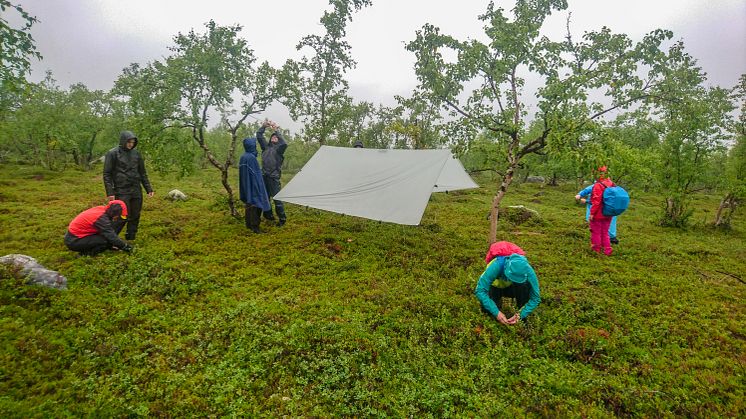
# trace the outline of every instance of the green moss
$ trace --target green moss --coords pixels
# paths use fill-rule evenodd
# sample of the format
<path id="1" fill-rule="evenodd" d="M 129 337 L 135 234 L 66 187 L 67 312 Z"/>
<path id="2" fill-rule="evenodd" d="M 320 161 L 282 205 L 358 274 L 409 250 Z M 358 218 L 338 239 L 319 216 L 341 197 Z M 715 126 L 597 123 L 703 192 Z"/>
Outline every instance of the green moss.
<path id="1" fill-rule="evenodd" d="M 256 236 L 229 215 L 217 176 L 208 170 L 184 179 L 153 174 L 157 197 L 145 198 L 141 230 L 131 255 L 114 252 L 83 258 L 65 249 L 61 239 L 69 222 L 80 211 L 105 201 L 101 177 L 93 172 L 43 172 L 31 167 L 0 165 L 0 254 L 24 253 L 68 277 L 67 292 L 25 286 L 9 269 L 0 267 L 0 414 L 4 417 L 94 416 L 552 416 L 657 416 L 744 417 L 744 284 L 738 280 L 746 271 L 745 220 L 739 216 L 728 233 L 710 229 L 703 222 L 683 231 L 656 225 L 661 198 L 635 190 L 632 208 L 619 219 L 620 244 L 609 259 L 590 253 L 583 207 L 574 205 L 575 186 L 514 185 L 502 205 L 524 205 L 539 212 L 542 222 L 519 224 L 500 219 L 498 239 L 513 241 L 525 249 L 540 278 L 543 301 L 525 327 L 505 328 L 481 313 L 472 291 L 484 265 L 493 184 L 471 191 L 433 195 L 420 227 L 407 227 L 342 216 L 288 204 L 287 226 L 261 225 L 268 233 Z M 699 194 L 692 220 L 708 220 L 720 197 Z M 187 202 L 168 202 L 164 194 L 176 187 L 191 196 Z"/>

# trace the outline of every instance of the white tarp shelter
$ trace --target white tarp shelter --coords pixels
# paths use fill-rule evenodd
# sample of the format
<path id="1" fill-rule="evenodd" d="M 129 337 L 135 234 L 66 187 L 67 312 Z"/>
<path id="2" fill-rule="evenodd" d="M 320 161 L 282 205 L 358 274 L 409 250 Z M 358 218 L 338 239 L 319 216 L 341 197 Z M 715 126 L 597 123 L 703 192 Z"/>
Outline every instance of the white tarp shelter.
<path id="1" fill-rule="evenodd" d="M 459 161 L 447 149 L 431 150 L 406 150 L 350 148 L 322 146 L 299 172 L 274 198 L 283 201 L 329 211 L 376 220 L 408 225 L 419 224 L 432 192 L 439 192 L 475 188 L 479 187 L 468 175 Z"/>

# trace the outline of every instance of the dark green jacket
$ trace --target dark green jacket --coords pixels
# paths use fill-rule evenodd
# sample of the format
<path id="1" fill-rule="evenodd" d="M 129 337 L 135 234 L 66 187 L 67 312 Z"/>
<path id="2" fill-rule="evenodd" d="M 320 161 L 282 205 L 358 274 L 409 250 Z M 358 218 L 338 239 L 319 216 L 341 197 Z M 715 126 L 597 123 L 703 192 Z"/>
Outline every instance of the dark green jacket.
<path id="1" fill-rule="evenodd" d="M 142 195 L 141 184 L 148 194 L 153 191 L 146 172 L 143 159 L 140 154 L 136 149 L 137 143 L 137 138 L 131 131 L 123 131 L 120 136 L 120 145 L 112 149 L 106 153 L 105 157 L 103 173 L 103 178 L 107 196 L 136 195 Z M 125 147 L 129 139 L 135 139 L 135 146 L 130 151 Z"/>

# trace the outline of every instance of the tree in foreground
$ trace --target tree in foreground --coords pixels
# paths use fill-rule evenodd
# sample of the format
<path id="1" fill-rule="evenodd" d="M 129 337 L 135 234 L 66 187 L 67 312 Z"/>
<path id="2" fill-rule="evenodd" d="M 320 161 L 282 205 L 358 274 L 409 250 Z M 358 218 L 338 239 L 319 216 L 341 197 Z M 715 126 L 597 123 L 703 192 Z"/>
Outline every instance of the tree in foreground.
<path id="1" fill-rule="evenodd" d="M 442 105 L 454 119 L 448 131 L 452 140 L 466 145 L 480 133 L 503 147 L 506 158 L 498 172 L 503 174 L 491 207 L 490 243 L 496 241 L 496 234 L 499 204 L 507 191 L 522 160 L 529 154 L 543 152 L 550 143 L 556 151 L 577 146 L 581 141 L 593 139 L 596 122 L 611 111 L 625 109 L 638 102 L 647 100 L 652 89 L 659 80 L 661 67 L 667 55 L 660 50 L 661 43 L 673 36 L 669 31 L 655 30 L 635 44 L 625 34 L 612 34 L 607 28 L 585 33 L 580 41 L 575 41 L 569 33 L 565 39 L 556 42 L 540 35 L 541 27 L 550 13 L 568 8 L 566 0 L 517 0 L 511 21 L 491 1 L 481 17 L 488 42 L 462 41 L 441 33 L 437 27 L 426 24 L 406 47 L 416 55 L 415 68 L 422 90 L 428 93 L 430 100 Z M 524 86 L 528 77 L 544 80 L 536 92 L 537 108 L 535 115 L 529 115 Z M 530 130 L 529 120 L 540 121 L 540 130 Z M 603 98 L 598 100 L 590 100 L 594 94 Z"/>
<path id="2" fill-rule="evenodd" d="M 161 62 L 157 61 L 142 67 L 133 63 L 116 82 L 115 90 L 117 94 L 128 97 L 134 128 L 149 136 L 178 142 L 186 138 L 198 145 L 211 165 L 220 171 L 222 184 L 228 195 L 228 204 L 232 215 L 237 216 L 234 194 L 229 181 L 229 169 L 235 162 L 235 152 L 239 131 L 249 116 L 262 112 L 276 99 L 275 72 L 266 62 L 257 65 L 257 61 L 246 40 L 239 38 L 240 26 L 219 26 L 213 20 L 205 24 L 207 32 L 179 34 L 174 38 L 175 46 L 169 48 L 174 54 Z M 217 157 L 207 139 L 208 125 L 216 112 L 221 115 L 220 123 L 228 132 L 225 156 Z M 172 130 L 179 130 L 176 135 L 166 133 Z"/>
<path id="3" fill-rule="evenodd" d="M 30 32 L 32 25 L 38 22 L 36 18 L 30 15 L 18 5 L 14 5 L 8 0 L 0 0 L 0 118 L 4 117 L 5 113 L 13 108 L 17 102 L 21 93 L 28 84 L 25 77 L 30 72 L 31 58 L 42 59 L 41 55 L 37 50 Z M 22 24 L 21 28 L 14 28 L 6 18 L 11 9 L 20 14 Z"/>

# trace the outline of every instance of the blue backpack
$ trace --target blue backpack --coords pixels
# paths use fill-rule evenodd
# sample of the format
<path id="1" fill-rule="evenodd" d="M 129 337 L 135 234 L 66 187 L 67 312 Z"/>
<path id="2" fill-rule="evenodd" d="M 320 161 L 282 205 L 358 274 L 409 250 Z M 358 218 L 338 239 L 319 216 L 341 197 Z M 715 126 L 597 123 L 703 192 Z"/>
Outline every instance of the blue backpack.
<path id="1" fill-rule="evenodd" d="M 619 186 L 614 186 L 610 187 L 605 187 L 603 194 L 603 203 L 602 212 L 604 216 L 611 217 L 620 215 L 628 208 L 630 199 L 626 190 Z"/>

